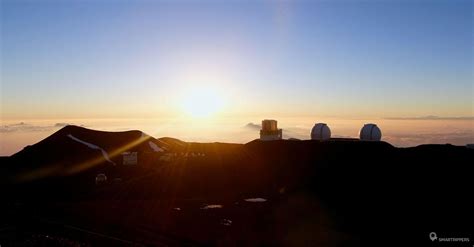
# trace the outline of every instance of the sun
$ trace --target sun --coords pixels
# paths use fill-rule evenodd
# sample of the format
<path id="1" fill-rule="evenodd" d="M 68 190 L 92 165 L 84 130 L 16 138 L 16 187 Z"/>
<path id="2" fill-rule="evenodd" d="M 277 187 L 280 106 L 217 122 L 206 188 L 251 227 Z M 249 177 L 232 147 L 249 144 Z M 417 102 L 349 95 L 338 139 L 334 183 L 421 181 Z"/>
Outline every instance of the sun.
<path id="1" fill-rule="evenodd" d="M 206 118 L 214 115 L 223 109 L 224 105 L 224 100 L 219 92 L 214 88 L 204 87 L 197 88 L 191 89 L 186 93 L 184 95 L 181 106 L 183 111 L 188 115 L 194 118 Z"/>

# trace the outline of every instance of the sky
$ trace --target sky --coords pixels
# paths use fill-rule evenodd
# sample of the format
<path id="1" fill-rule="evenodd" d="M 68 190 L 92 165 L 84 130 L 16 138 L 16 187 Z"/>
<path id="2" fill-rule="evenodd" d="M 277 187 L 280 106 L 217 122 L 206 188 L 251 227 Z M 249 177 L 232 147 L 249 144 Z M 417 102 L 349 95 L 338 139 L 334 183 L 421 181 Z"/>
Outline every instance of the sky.
<path id="1" fill-rule="evenodd" d="M 293 119 L 282 125 L 289 128 L 323 119 L 412 121 L 419 118 L 439 124 L 428 124 L 414 121 L 414 125 L 439 126 L 431 128 L 434 134 L 449 126 L 468 133 L 460 144 L 474 139 L 473 131 L 474 101 L 474 37 L 473 1 L 466 0 L 374 1 L 339 0 L 333 1 L 180 1 L 113 1 L 109 0 L 25 1 L 1 0 L 1 6 L 1 99 L 2 139 L 6 140 L 7 126 L 23 123 L 50 126 L 64 122 L 102 123 L 102 119 L 126 119 L 146 119 L 157 124 L 154 134 L 172 135 L 176 132 L 161 132 L 162 126 L 178 124 L 185 129 L 191 121 L 195 126 L 206 115 L 206 124 L 231 123 L 240 126 L 266 118 Z M 227 141 L 240 141 L 240 137 L 227 133 Z M 11 144 L 2 140 L 3 151 Z M 188 139 L 196 139 L 191 130 Z"/>

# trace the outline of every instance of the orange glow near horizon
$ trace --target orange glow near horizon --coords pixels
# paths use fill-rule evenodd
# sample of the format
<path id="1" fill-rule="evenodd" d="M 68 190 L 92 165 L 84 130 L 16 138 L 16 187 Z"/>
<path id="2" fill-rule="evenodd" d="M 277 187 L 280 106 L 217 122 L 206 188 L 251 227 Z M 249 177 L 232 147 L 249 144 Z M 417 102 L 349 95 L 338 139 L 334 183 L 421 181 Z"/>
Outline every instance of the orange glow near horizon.
<path id="1" fill-rule="evenodd" d="M 361 119 L 349 119 L 322 117 L 315 116 L 311 117 L 287 117 L 272 115 L 265 115 L 249 117 L 228 117 L 219 112 L 200 119 L 190 116 L 184 116 L 180 118 L 140 119 L 76 119 L 26 120 L 22 124 L 20 120 L 4 121 L 0 130 L 0 156 L 11 155 L 19 151 L 25 146 L 35 144 L 61 128 L 67 123 L 82 126 L 91 129 L 110 131 L 141 130 L 150 135 L 158 138 L 167 136 L 177 138 L 185 141 L 246 143 L 259 137 L 259 122 L 265 118 L 275 118 L 278 122 L 278 126 L 283 129 L 284 138 L 296 138 L 304 140 L 309 138 L 310 131 L 316 122 L 324 122 L 328 124 L 334 137 L 350 137 L 357 138 L 359 131 L 363 124 L 371 122 L 376 124 L 382 129 L 382 140 L 397 146 L 405 147 L 431 143 L 462 145 L 474 142 L 474 119 L 426 119 L 422 120 L 373 118 Z M 226 110 L 230 108 L 226 105 L 221 110 Z"/>

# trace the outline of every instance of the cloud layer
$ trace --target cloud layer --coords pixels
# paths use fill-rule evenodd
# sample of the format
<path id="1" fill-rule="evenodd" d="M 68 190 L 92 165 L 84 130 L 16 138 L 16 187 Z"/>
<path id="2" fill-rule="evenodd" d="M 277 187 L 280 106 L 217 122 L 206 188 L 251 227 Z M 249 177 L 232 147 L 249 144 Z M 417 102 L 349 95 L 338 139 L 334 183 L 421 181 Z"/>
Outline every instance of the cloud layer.
<path id="1" fill-rule="evenodd" d="M 55 129 L 64 127 L 70 124 L 66 123 L 56 123 L 52 125 L 41 125 L 31 124 L 23 122 L 19 122 L 19 123 L 8 124 L 0 126 L 0 133 L 24 132 L 30 132 L 47 131 L 51 131 Z"/>
<path id="2" fill-rule="evenodd" d="M 429 116 L 410 117 L 389 117 L 384 119 L 391 120 L 474 120 L 474 116 L 469 116 L 451 117 L 446 117 L 429 115 Z"/>

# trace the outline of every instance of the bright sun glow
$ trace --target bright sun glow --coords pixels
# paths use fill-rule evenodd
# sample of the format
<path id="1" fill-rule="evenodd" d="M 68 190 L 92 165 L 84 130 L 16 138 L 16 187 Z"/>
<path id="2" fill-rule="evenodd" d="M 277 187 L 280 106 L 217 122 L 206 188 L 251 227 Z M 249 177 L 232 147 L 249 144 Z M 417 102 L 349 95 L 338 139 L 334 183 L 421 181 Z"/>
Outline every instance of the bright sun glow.
<path id="1" fill-rule="evenodd" d="M 224 103 L 222 96 L 218 91 L 213 88 L 207 87 L 203 87 L 190 90 L 185 94 L 182 100 L 182 108 L 184 112 L 192 117 L 197 118 L 202 118 L 209 117 L 213 115 L 223 109 Z"/>

